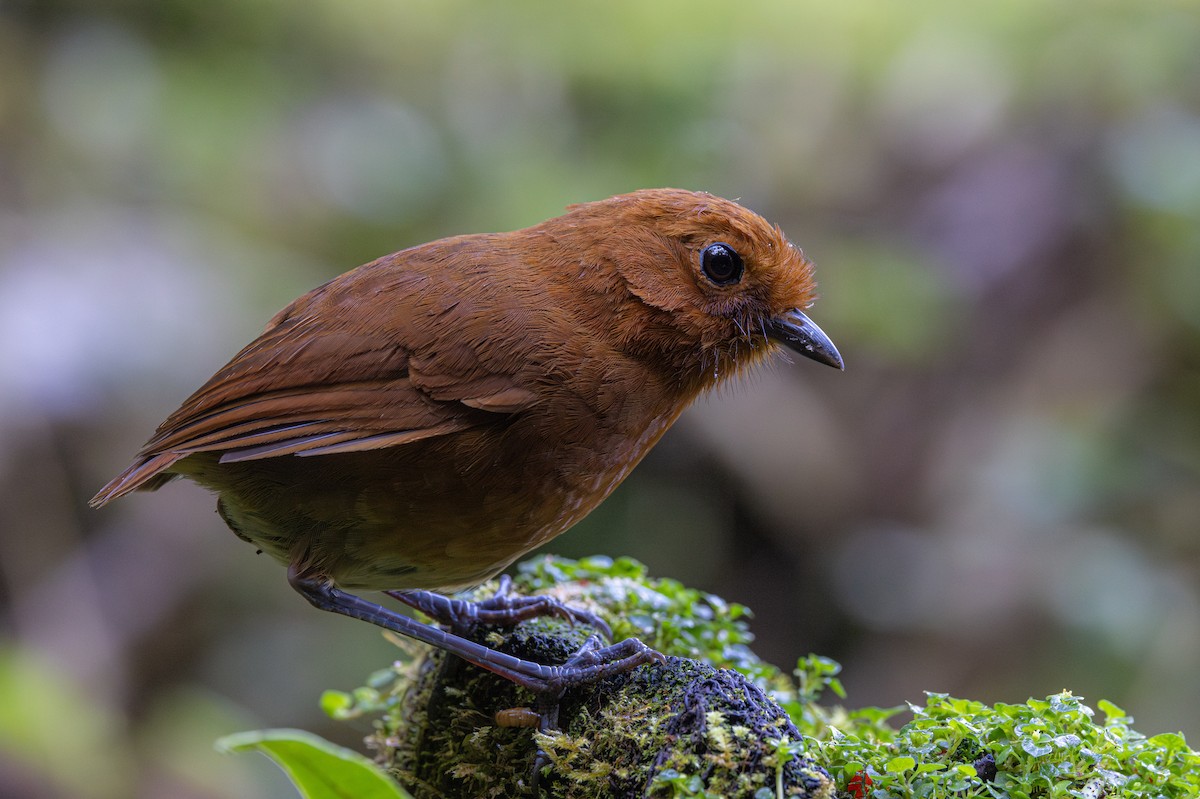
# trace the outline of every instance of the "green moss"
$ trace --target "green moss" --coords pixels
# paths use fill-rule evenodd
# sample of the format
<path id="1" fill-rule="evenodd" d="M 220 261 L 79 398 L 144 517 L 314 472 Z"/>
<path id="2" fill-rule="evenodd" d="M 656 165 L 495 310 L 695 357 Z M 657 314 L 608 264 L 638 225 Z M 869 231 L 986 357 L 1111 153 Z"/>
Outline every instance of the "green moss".
<path id="1" fill-rule="evenodd" d="M 575 714 L 566 732 L 541 735 L 538 740 L 553 763 L 551 772 L 574 783 L 562 796 L 583 797 L 639 796 L 669 797 L 685 795 L 750 796 L 760 789 L 783 785 L 785 796 L 831 796 L 832 785 L 826 775 L 796 753 L 779 757 L 779 741 L 801 741 L 789 717 L 761 690 L 735 672 L 686 659 L 672 658 L 666 667 L 643 667 L 632 674 L 614 691 L 602 691 L 588 700 L 582 712 Z M 681 790 L 693 782 L 702 792 Z"/>
<path id="2" fill-rule="evenodd" d="M 1131 728 L 1132 719 L 1111 703 L 1099 701 L 1103 721 L 1070 692 L 1014 705 L 986 705 L 930 692 L 924 705 L 848 710 L 825 699 L 831 693 L 844 700 L 836 662 L 815 655 L 801 659 L 791 676 L 760 660 L 751 652 L 747 609 L 672 581 L 652 579 L 632 560 L 543 558 L 521 565 L 514 583 L 520 592 L 548 594 L 601 615 L 613 628 L 616 640 L 634 635 L 671 658 L 568 693 L 561 705 L 561 730 L 546 732 L 497 724 L 496 712 L 532 704 L 533 698 L 512 684 L 435 651 L 380 673 L 353 694 L 329 694 L 323 703 L 338 718 L 378 712 L 377 730 L 369 740 L 378 757 L 416 797 L 532 795 L 533 765 L 540 747 L 550 764 L 539 774 L 541 795 L 548 797 L 829 797 L 890 797 L 1009 797 L 1017 799 L 1048 797 L 1194 797 L 1200 795 L 1200 758 L 1179 735 L 1144 736 Z M 562 662 L 593 632 L 555 619 L 538 619 L 509 630 L 479 630 L 477 637 L 516 655 L 546 662 Z M 893 722 L 902 712 L 913 716 L 905 725 Z M 485 586 L 477 593 L 487 597 L 495 586 Z M 416 645 L 397 642 L 412 653 Z"/>
<path id="3" fill-rule="evenodd" d="M 543 557 L 519 564 L 514 583 L 522 593 L 551 595 L 581 603 L 603 616 L 613 628 L 614 641 L 634 636 L 661 653 L 703 661 L 718 667 L 734 669 L 762 687 L 788 685 L 788 679 L 778 668 L 759 659 L 748 647 L 754 638 L 749 629 L 750 610 L 743 605 L 727 602 L 720 597 L 685 586 L 673 579 L 650 578 L 644 565 L 630 558 L 613 559 L 598 557 L 575 560 L 551 557 Z"/>
<path id="4" fill-rule="evenodd" d="M 598 613 L 613 627 L 616 640 L 635 635 L 670 656 L 667 664 L 654 664 L 568 692 L 560 706 L 560 729 L 547 732 L 498 724 L 497 713 L 535 704 L 537 699 L 511 683 L 437 651 L 392 670 L 390 688 L 384 674 L 352 695 L 328 694 L 324 704 L 342 718 L 381 710 L 377 732 L 368 740 L 380 760 L 416 797 L 501 797 L 530 793 L 539 749 L 548 765 L 537 775 L 541 796 L 585 799 L 628 796 L 750 796 L 760 789 L 784 796 L 831 797 L 833 786 L 827 775 L 801 755 L 799 730 L 766 691 L 770 683 L 787 686 L 786 678 L 750 653 L 746 609 L 671 581 L 648 579 L 642 566 L 632 561 L 542 559 L 522 566 L 514 584 L 522 593 L 543 593 Z M 507 653 L 545 663 L 562 662 L 572 655 L 595 630 L 548 617 L 507 628 L 479 628 L 472 636 Z M 476 593 L 485 598 L 496 589 L 488 584 Z"/>
<path id="5" fill-rule="evenodd" d="M 408 686 L 397 712 L 388 714 L 373 741 L 386 764 L 416 796 L 512 796 L 532 785 L 532 769 L 539 747 L 550 762 L 539 777 L 543 796 L 582 799 L 634 796 L 749 796 L 766 787 L 773 794 L 777 783 L 785 796 L 832 797 L 832 781 L 795 749 L 780 754 L 780 742 L 799 744 L 801 736 L 785 712 L 761 690 L 736 672 L 677 657 L 573 692 L 561 706 L 563 729 L 544 733 L 496 725 L 494 714 L 522 701 L 521 690 L 439 655 L 430 658 L 415 683 Z"/>

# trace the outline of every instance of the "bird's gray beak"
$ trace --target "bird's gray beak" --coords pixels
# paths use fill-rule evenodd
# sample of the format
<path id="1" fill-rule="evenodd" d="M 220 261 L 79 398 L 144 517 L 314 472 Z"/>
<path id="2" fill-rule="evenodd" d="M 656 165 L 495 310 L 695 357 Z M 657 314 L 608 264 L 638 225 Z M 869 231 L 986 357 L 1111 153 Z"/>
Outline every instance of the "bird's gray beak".
<path id="1" fill-rule="evenodd" d="M 825 333 L 800 310 L 793 309 L 769 321 L 766 332 L 769 338 L 782 344 L 798 354 L 841 370 L 844 368 L 842 357 L 835 346 Z"/>

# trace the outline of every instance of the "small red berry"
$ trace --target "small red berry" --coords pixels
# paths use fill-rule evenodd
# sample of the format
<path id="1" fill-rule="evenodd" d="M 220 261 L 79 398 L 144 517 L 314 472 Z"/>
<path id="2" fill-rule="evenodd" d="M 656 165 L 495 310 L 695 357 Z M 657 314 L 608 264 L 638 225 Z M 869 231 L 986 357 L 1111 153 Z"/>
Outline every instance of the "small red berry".
<path id="1" fill-rule="evenodd" d="M 856 773 L 850 777 L 846 784 L 846 791 L 855 799 L 866 799 L 873 782 L 867 771 L 863 770 Z"/>

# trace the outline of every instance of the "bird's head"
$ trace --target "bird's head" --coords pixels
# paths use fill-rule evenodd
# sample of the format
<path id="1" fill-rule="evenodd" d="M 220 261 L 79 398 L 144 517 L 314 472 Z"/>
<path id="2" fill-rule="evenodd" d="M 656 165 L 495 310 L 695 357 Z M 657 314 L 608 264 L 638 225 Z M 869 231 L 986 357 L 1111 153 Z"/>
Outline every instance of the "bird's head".
<path id="1" fill-rule="evenodd" d="M 606 220 L 607 240 L 594 242 L 621 277 L 632 300 L 647 311 L 636 325 L 629 325 L 622 335 L 634 338 L 629 347 L 680 353 L 702 372 L 704 385 L 711 385 L 761 360 L 780 345 L 802 356 L 842 369 L 842 358 L 828 337 L 804 313 L 816 298 L 812 264 L 778 227 L 738 204 L 709 194 L 673 189 L 644 190 L 573 208 L 572 215 Z"/>

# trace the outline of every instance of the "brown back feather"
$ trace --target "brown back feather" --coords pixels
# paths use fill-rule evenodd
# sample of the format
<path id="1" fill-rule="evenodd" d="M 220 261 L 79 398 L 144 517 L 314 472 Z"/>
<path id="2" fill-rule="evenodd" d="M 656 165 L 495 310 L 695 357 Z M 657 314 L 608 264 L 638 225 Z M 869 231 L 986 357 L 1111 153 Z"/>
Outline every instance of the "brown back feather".
<path id="1" fill-rule="evenodd" d="M 471 237 L 459 237 L 396 253 L 336 278 L 301 298 L 276 315 L 261 336 L 245 348 L 161 424 L 130 467 L 100 490 L 90 503 L 97 507 L 137 489 L 155 490 L 172 477 L 163 473 L 189 454 L 219 451 L 222 463 L 288 455 L 315 455 L 391 447 L 492 422 L 533 405 L 537 395 L 513 381 L 515 376 L 482 363 L 458 342 L 467 331 L 428 320 L 445 312 L 436 299 L 456 296 L 455 274 L 435 267 L 447 256 L 442 250 L 470 243 Z M 363 319 L 364 308 L 374 313 Z"/>

